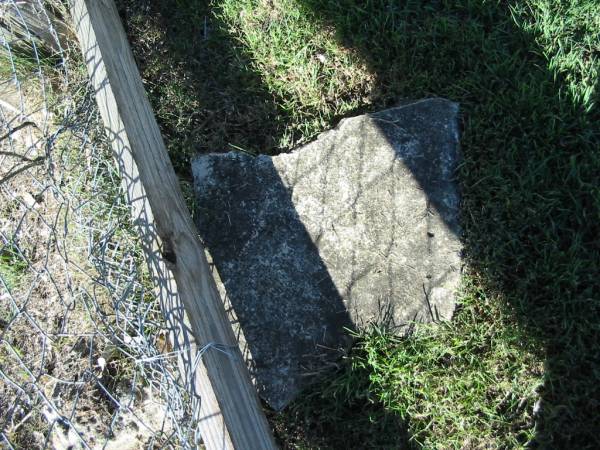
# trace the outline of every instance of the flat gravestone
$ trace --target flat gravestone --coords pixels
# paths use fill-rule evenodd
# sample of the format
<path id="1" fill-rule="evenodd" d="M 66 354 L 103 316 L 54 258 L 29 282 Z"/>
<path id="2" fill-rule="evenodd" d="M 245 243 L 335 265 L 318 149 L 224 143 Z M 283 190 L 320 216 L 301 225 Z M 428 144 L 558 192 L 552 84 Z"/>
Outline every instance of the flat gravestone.
<path id="1" fill-rule="evenodd" d="M 349 342 L 347 331 L 373 322 L 400 327 L 414 321 L 449 319 L 453 313 L 460 270 L 459 194 L 454 179 L 459 147 L 457 116 L 459 105 L 443 99 L 427 99 L 375 113 L 342 120 L 338 127 L 319 136 L 317 140 L 288 154 L 255 157 L 240 153 L 210 154 L 198 157 L 193 163 L 197 201 L 197 224 L 221 278 L 226 295 L 234 309 L 251 356 L 251 370 L 263 398 L 275 409 L 281 409 L 315 376 L 332 364 Z"/>

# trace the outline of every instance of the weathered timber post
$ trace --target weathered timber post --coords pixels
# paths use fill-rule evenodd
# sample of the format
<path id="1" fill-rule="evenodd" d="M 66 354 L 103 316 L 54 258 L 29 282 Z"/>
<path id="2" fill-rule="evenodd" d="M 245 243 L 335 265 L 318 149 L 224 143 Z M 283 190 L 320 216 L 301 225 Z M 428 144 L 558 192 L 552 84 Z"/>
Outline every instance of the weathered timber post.
<path id="1" fill-rule="evenodd" d="M 200 431 L 207 449 L 253 450 L 277 448 L 262 410 L 210 271 L 202 246 L 180 190 L 178 182 L 144 89 L 113 0 L 74 0 L 72 10 L 76 30 L 108 137 L 116 156 L 136 227 L 143 243 L 144 251 L 168 321 L 175 324 L 175 338 L 183 338 L 183 342 L 175 343 L 185 350 L 195 346 L 196 351 L 202 349 L 200 364 L 194 364 L 193 356 L 180 362 L 191 377 L 193 388 L 201 398 Z M 184 323 L 181 302 L 189 321 L 191 332 Z"/>

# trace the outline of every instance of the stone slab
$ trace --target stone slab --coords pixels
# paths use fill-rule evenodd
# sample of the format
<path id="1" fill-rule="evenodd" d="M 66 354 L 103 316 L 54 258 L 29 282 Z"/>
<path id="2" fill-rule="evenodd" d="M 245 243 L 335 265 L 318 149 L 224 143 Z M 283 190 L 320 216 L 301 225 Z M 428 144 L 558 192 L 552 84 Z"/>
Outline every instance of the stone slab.
<path id="1" fill-rule="evenodd" d="M 399 328 L 413 321 L 435 321 L 452 318 L 461 269 L 459 211 L 459 193 L 454 178 L 459 155 L 458 104 L 442 99 L 427 99 L 372 114 L 342 120 L 336 128 L 320 135 L 317 140 L 288 154 L 255 157 L 241 153 L 211 154 L 198 157 L 193 163 L 197 204 L 196 222 L 222 280 L 226 294 L 236 314 L 252 358 L 251 369 L 263 398 L 275 409 L 284 408 L 313 377 L 332 365 L 349 342 L 347 330 L 375 323 Z"/>

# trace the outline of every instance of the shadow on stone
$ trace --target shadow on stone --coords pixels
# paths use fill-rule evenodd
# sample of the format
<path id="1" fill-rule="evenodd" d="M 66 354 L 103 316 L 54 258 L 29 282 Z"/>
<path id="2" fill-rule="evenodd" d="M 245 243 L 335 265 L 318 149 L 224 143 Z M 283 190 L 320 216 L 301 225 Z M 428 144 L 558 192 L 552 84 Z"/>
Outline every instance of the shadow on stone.
<path id="1" fill-rule="evenodd" d="M 458 216 L 459 196 L 453 177 L 458 157 L 457 104 L 441 99 L 428 99 L 373 114 L 343 120 L 337 128 L 319 136 L 317 140 L 289 154 L 256 157 L 241 153 L 200 155 L 193 163 L 198 208 L 197 223 L 221 278 L 225 293 L 234 309 L 251 358 L 251 367 L 263 398 L 278 411 L 317 375 L 331 367 L 350 343 L 347 331 L 373 323 L 399 329 L 413 321 L 433 321 L 451 318 L 461 267 Z"/>
<path id="2" fill-rule="evenodd" d="M 242 335 L 251 355 L 251 370 L 258 383 L 261 394 L 274 409 L 281 409 L 303 385 L 302 375 L 322 371 L 328 361 L 336 359 L 340 344 L 350 344 L 344 336 L 344 328 L 352 325 L 335 285 L 315 246 L 292 205 L 291 193 L 283 183 L 269 158 L 230 153 L 222 157 L 213 154 L 196 161 L 194 169 L 198 182 L 199 213 L 197 222 L 223 282 L 227 297 L 234 309 L 241 328 Z M 212 163 L 217 161 L 228 162 L 215 168 Z"/>

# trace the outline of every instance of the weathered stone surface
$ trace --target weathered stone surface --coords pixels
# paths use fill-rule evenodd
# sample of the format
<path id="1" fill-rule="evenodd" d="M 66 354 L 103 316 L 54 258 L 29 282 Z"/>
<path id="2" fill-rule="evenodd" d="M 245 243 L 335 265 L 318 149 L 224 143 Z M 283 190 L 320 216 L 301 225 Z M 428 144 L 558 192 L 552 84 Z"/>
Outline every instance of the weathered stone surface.
<path id="1" fill-rule="evenodd" d="M 451 318 L 461 265 L 458 215 L 459 197 L 453 178 L 458 157 L 458 105 L 443 99 L 427 99 L 373 114 L 343 120 L 336 129 L 322 134 L 316 141 L 285 155 L 252 157 L 241 153 L 211 154 L 198 157 L 193 164 L 198 206 L 197 222 L 236 313 L 253 359 L 252 369 L 263 397 L 277 410 L 287 404 L 309 380 L 335 358 L 337 351 L 349 344 L 344 330 L 376 321 L 398 326 L 414 320 L 425 321 Z"/>

